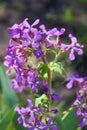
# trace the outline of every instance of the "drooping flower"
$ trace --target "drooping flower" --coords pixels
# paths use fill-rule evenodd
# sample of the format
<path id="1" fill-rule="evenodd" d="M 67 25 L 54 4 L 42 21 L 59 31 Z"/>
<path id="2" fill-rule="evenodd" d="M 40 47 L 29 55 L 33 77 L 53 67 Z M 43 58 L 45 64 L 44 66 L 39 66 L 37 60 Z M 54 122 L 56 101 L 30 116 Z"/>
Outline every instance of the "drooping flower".
<path id="1" fill-rule="evenodd" d="M 66 86 L 69 90 L 71 87 L 72 89 L 73 85 L 81 83 L 84 81 L 84 78 L 80 77 L 78 74 L 74 74 L 70 76 L 65 80 L 68 82 Z"/>
<path id="2" fill-rule="evenodd" d="M 64 50 L 65 52 L 69 52 L 69 59 L 71 60 L 75 60 L 75 51 L 78 55 L 82 55 L 83 54 L 83 50 L 84 46 L 79 44 L 77 41 L 76 37 L 75 37 L 71 34 L 69 34 L 69 38 L 71 39 L 71 43 L 72 44 L 68 45 L 62 43 L 60 44 L 60 48 Z"/>

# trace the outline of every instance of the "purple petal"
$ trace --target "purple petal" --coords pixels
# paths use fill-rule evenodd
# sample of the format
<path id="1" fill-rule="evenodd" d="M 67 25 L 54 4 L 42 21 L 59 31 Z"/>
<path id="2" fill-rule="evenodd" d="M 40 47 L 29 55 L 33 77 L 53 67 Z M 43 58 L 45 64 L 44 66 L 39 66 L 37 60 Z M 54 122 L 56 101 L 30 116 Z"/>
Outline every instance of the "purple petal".
<path id="1" fill-rule="evenodd" d="M 27 99 L 27 101 L 29 105 L 29 106 L 32 110 L 33 104 L 33 103 L 32 99 Z"/>
<path id="2" fill-rule="evenodd" d="M 69 84 L 68 82 L 66 86 L 68 89 L 72 88 L 73 84 L 73 80 L 72 80 L 70 82 L 69 80 Z"/>
<path id="3" fill-rule="evenodd" d="M 83 128 L 84 127 L 86 122 L 86 118 L 83 118 L 79 125 L 79 127 Z"/>
<path id="4" fill-rule="evenodd" d="M 21 114 L 20 109 L 18 106 L 16 107 L 15 107 L 14 111 L 18 113 L 19 114 Z"/>
<path id="5" fill-rule="evenodd" d="M 69 34 L 69 38 L 70 38 L 72 43 L 71 43 L 73 47 L 76 45 L 77 41 L 76 37 L 75 37 L 71 34 Z"/>
<path id="6" fill-rule="evenodd" d="M 51 116 L 48 121 L 47 124 L 48 125 L 50 125 L 51 121 L 52 122 L 54 118 L 55 117 Z"/>
<path id="7" fill-rule="evenodd" d="M 31 26 L 32 26 L 32 27 L 38 24 L 40 20 L 38 19 L 36 20 L 35 21 Z"/>
<path id="8" fill-rule="evenodd" d="M 55 101 L 59 101 L 60 99 L 60 97 L 59 92 L 54 92 L 52 95 L 52 97 Z"/>
<path id="9" fill-rule="evenodd" d="M 35 118 L 34 113 L 32 110 L 30 113 L 30 122 L 35 122 Z"/>
<path id="10" fill-rule="evenodd" d="M 54 28 L 50 30 L 49 29 L 48 34 L 54 35 L 57 31 L 58 33 L 57 28 Z"/>
<path id="11" fill-rule="evenodd" d="M 52 130 L 58 130 L 58 127 L 54 125 L 50 127 Z"/>
<path id="12" fill-rule="evenodd" d="M 23 121 L 21 115 L 17 120 L 20 125 L 22 122 Z"/>
<path id="13" fill-rule="evenodd" d="M 23 42 L 22 45 L 24 46 L 28 46 L 32 43 L 28 42 Z"/>
<path id="14" fill-rule="evenodd" d="M 64 33 L 66 29 L 65 28 L 61 28 L 60 32 L 59 30 L 59 35 L 65 34 Z"/>
<path id="15" fill-rule="evenodd" d="M 40 25 L 40 27 L 39 27 L 42 31 L 46 32 L 46 30 L 45 25 Z"/>
<path id="16" fill-rule="evenodd" d="M 76 112 L 76 115 L 79 116 L 81 115 L 81 111 L 79 107 Z"/>
<path id="17" fill-rule="evenodd" d="M 71 49 L 71 51 L 69 55 L 69 59 L 72 61 L 73 60 L 75 60 L 74 49 Z"/>
<path id="18" fill-rule="evenodd" d="M 76 48 L 73 49 L 77 52 L 78 55 L 82 55 L 83 54 L 83 50 L 79 48 L 74 47 Z"/>
<path id="19" fill-rule="evenodd" d="M 30 26 L 28 22 L 27 23 L 28 18 L 25 18 L 23 22 L 19 24 L 20 29 L 23 30 L 23 27 L 30 28 Z"/>
<path id="20" fill-rule="evenodd" d="M 28 127 L 29 125 L 28 121 L 23 117 L 25 116 L 22 116 L 23 124 L 24 127 Z"/>

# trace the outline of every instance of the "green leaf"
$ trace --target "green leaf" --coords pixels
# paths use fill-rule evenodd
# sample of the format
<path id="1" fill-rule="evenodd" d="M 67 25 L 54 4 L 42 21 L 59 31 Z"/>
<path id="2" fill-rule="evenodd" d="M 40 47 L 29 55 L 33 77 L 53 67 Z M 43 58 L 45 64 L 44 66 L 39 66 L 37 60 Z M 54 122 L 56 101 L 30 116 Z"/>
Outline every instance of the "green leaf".
<path id="1" fill-rule="evenodd" d="M 35 102 L 35 106 L 41 105 L 46 102 L 48 101 L 48 99 L 46 95 L 44 94 L 38 98 L 36 98 Z"/>
<path id="2" fill-rule="evenodd" d="M 64 116 L 62 118 L 64 125 L 64 130 L 68 130 L 66 129 L 71 130 L 76 130 L 78 127 L 79 121 L 80 123 L 80 118 L 78 117 L 76 117 L 76 109 L 74 108 L 70 108 L 69 110 L 64 112 Z"/>
<path id="3" fill-rule="evenodd" d="M 15 104 L 19 103 L 18 102 L 18 98 L 16 93 L 14 92 L 16 91 L 11 90 L 10 87 L 11 85 L 9 77 L 4 73 L 6 73 L 5 70 L 4 66 L 1 64 L 0 65 L 0 79 L 2 91 L 7 103 L 7 106 L 8 104 L 10 108 Z"/>
<path id="4" fill-rule="evenodd" d="M 47 79 L 47 77 L 48 65 L 46 64 L 39 64 L 38 69 L 38 71 L 40 75 L 40 79 L 42 80 L 43 79 Z"/>
<path id="5" fill-rule="evenodd" d="M 39 73 L 43 76 L 46 72 L 47 74 L 48 69 L 48 65 L 46 64 L 40 64 L 39 69 Z"/>
<path id="6" fill-rule="evenodd" d="M 0 130 L 6 130 L 6 128 L 7 128 L 9 124 L 12 120 L 15 114 L 14 110 L 14 106 L 5 116 L 0 122 Z"/>
<path id="7" fill-rule="evenodd" d="M 66 72 L 62 64 L 63 63 L 57 62 L 59 63 L 55 63 L 51 62 L 49 66 L 52 72 L 53 70 L 54 73 L 58 73 L 62 75 L 66 75 Z"/>
<path id="8" fill-rule="evenodd" d="M 64 127 L 63 121 L 62 120 L 60 116 L 58 115 L 56 115 L 54 119 L 53 124 L 57 125 L 58 126 L 58 130 L 65 130 Z"/>

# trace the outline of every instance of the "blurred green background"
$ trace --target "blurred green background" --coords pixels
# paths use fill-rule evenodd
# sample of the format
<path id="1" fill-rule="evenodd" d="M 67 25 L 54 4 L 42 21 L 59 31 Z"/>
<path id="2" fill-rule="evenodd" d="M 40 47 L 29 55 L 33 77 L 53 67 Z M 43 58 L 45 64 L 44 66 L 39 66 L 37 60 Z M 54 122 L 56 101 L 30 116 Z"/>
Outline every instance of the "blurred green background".
<path id="1" fill-rule="evenodd" d="M 8 32 L 7 28 L 15 23 L 19 23 L 23 21 L 23 19 L 27 17 L 28 18 L 30 23 L 34 22 L 35 19 L 39 18 L 41 24 L 45 24 L 48 29 L 50 28 L 57 27 L 59 30 L 62 26 L 66 28 L 66 33 L 62 38 L 67 44 L 67 37 L 69 33 L 71 33 L 77 37 L 79 43 L 84 44 L 85 48 L 84 49 L 84 55 L 82 56 L 76 56 L 76 60 L 72 62 L 70 62 L 66 56 L 64 59 L 67 67 L 67 71 L 68 75 L 74 72 L 77 72 L 83 76 L 87 76 L 87 42 L 87 0 L 75 0 L 71 1 L 67 0 L 0 0 L 0 119 L 4 118 L 2 124 L 4 122 L 8 124 L 9 120 L 12 118 L 8 118 L 8 122 L 5 119 L 6 116 L 9 117 L 9 115 L 8 110 L 13 109 L 14 105 L 19 103 L 19 101 L 25 102 L 26 96 L 27 95 L 29 94 L 25 94 L 26 92 L 22 95 L 18 96 L 19 95 L 15 92 L 9 89 L 10 83 L 9 79 L 5 74 L 5 69 L 2 64 L 4 58 L 6 54 L 6 48 L 8 45 L 8 41 L 10 37 L 8 33 Z M 62 94 L 61 94 L 63 99 L 66 99 L 66 108 L 69 104 L 73 103 L 68 99 L 72 99 L 75 94 L 74 89 L 71 91 L 65 89 L 67 88 L 63 87 L 59 87 L 59 92 L 60 90 Z M 53 84 L 55 85 L 55 89 L 62 85 L 61 84 L 62 79 L 60 77 L 56 76 L 53 80 Z M 12 126 L 11 121 L 7 128 L 3 127 L 4 128 L 0 128 L 0 130 L 16 130 L 16 128 Z M 17 118 L 15 114 L 15 119 L 16 125 L 13 126 L 17 126 L 16 118 Z M 61 107 L 63 106 L 65 101 L 59 106 Z M 24 128 L 20 128 L 18 124 L 17 130 L 18 128 L 22 130 Z M 14 113 L 11 113 L 12 117 L 13 118 Z M 59 86 L 58 84 L 59 81 Z M 84 130 L 86 129 L 85 127 Z"/>

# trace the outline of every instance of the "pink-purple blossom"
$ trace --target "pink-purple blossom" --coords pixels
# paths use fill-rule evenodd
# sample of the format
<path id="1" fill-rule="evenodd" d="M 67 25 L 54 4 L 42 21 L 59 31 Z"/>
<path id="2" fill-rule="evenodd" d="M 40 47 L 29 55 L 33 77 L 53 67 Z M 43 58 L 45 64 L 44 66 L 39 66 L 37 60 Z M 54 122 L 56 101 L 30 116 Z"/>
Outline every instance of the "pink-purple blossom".
<path id="1" fill-rule="evenodd" d="M 78 55 L 82 55 L 83 54 L 83 50 L 84 46 L 79 44 L 77 41 L 76 37 L 75 37 L 71 34 L 69 34 L 69 37 L 71 41 L 71 44 L 69 45 L 67 45 L 63 43 L 60 44 L 60 48 L 64 50 L 65 52 L 69 52 L 69 58 L 71 61 L 75 60 L 75 51 Z"/>
<path id="2" fill-rule="evenodd" d="M 69 89 L 73 87 L 74 86 L 78 85 L 84 81 L 84 78 L 80 77 L 78 74 L 74 74 L 70 76 L 65 80 L 68 82 L 66 85 L 67 88 Z"/>
<path id="3" fill-rule="evenodd" d="M 23 123 L 23 126 L 28 128 L 28 130 L 32 130 L 36 129 L 43 130 L 48 130 L 50 128 L 53 130 L 58 130 L 58 127 L 55 125 L 50 123 L 54 120 L 54 117 L 52 116 L 48 117 L 44 117 L 46 118 L 46 122 L 43 122 L 42 117 L 44 113 L 44 111 L 39 107 L 40 106 L 36 107 L 33 105 L 33 101 L 31 99 L 27 99 L 28 105 L 29 106 L 25 108 L 23 107 L 21 108 L 17 107 L 15 108 L 15 112 L 16 112 L 21 116 L 17 119 L 19 124 Z M 38 119 L 37 115 L 38 113 L 40 117 Z"/>

